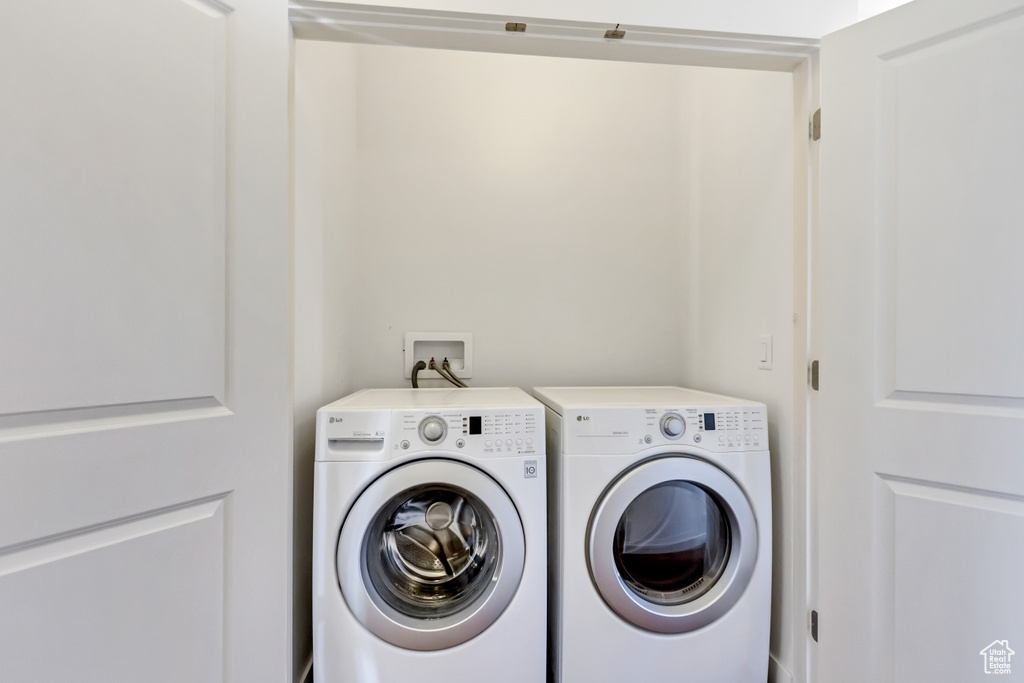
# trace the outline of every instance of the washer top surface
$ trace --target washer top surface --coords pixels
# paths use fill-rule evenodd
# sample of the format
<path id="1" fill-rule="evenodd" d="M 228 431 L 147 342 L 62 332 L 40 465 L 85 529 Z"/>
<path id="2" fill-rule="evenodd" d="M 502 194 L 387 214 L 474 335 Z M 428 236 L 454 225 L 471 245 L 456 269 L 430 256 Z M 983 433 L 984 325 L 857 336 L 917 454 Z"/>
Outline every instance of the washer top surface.
<path id="1" fill-rule="evenodd" d="M 757 402 L 684 388 L 668 386 L 652 386 L 648 387 L 534 387 L 534 392 L 541 400 L 559 413 L 572 409 L 614 407 L 644 407 L 661 406 L 679 408 L 686 406 L 758 406 Z"/>
<path id="2" fill-rule="evenodd" d="M 417 408 L 432 409 L 459 408 L 511 408 L 532 407 L 537 405 L 536 400 L 520 389 L 515 387 L 492 388 L 486 387 L 473 387 L 471 388 L 432 388 L 366 389 L 347 396 L 324 407 L 325 410 L 353 409 L 360 410 L 401 409 L 413 409 Z"/>

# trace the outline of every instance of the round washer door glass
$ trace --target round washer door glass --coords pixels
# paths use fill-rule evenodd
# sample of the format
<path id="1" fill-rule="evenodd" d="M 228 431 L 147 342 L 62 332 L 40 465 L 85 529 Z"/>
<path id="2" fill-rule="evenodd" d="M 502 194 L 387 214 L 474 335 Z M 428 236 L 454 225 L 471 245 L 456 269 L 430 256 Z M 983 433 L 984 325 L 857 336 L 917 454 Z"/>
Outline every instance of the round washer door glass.
<path id="1" fill-rule="evenodd" d="M 588 558 L 593 579 L 606 603 L 623 618 L 647 630 L 665 633 L 681 633 L 705 626 L 726 613 L 743 593 L 752 573 L 757 554 L 757 530 L 752 508 L 741 488 L 725 472 L 704 461 L 683 456 L 671 456 L 646 462 L 620 476 L 594 509 L 588 536 Z"/>
<path id="2" fill-rule="evenodd" d="M 376 636 L 401 647 L 417 650 L 444 649 L 472 639 L 495 621 L 512 599 L 522 577 L 525 558 L 525 539 L 521 520 L 510 498 L 492 478 L 468 464 L 433 458 L 407 464 L 383 474 L 360 495 L 341 524 L 336 561 L 342 595 L 353 615 Z"/>
<path id="3" fill-rule="evenodd" d="M 378 596 L 392 608 L 409 616 L 424 619 L 435 619 L 457 613 L 485 591 L 500 565 L 502 544 L 492 513 L 479 498 L 465 490 L 445 483 L 423 484 L 400 492 L 381 508 L 365 537 L 364 553 L 367 574 Z"/>

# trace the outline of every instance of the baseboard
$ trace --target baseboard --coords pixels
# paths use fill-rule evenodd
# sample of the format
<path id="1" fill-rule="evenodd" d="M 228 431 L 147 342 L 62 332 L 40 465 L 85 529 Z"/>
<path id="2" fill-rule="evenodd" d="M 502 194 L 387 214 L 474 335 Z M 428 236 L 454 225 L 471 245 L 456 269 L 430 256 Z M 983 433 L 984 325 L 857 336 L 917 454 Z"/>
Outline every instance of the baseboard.
<path id="1" fill-rule="evenodd" d="M 794 679 L 791 673 L 786 670 L 775 658 L 773 654 L 769 658 L 768 679 L 768 683 L 793 683 Z"/>
<path id="2" fill-rule="evenodd" d="M 313 678 L 313 660 L 312 655 L 310 653 L 308 661 L 302 673 L 297 680 L 296 683 L 314 683 Z"/>

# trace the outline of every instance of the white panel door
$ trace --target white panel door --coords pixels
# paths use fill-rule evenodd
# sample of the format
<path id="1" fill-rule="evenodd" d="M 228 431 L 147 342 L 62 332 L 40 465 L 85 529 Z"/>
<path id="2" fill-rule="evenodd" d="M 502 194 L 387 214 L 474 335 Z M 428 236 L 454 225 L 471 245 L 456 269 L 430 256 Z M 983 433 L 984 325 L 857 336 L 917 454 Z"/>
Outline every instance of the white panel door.
<path id="1" fill-rule="evenodd" d="M 825 38 L 822 49 L 821 220 L 816 240 L 814 357 L 820 359 L 820 392 L 812 395 L 812 455 L 817 472 L 819 631 L 817 680 L 830 683 L 990 680 L 988 671 L 1024 675 L 1024 308 L 1024 43 L 1023 0 L 918 0 Z"/>
<path id="2" fill-rule="evenodd" d="M 0 516 L 0 678 L 6 681 L 284 682 L 290 678 L 290 530 L 288 142 L 287 138 L 288 28 L 285 4 L 267 0 L 58 0 L 6 4 L 0 26 Z"/>

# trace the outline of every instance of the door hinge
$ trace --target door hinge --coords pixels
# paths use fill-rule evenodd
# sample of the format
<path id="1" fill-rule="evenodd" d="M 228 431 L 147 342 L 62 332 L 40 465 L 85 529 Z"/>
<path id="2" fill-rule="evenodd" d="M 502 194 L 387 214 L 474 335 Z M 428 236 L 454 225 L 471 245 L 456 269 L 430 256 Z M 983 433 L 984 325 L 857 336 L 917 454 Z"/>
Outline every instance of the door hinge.
<path id="1" fill-rule="evenodd" d="M 812 390 L 817 391 L 819 390 L 819 360 L 815 360 L 811 362 L 810 373 L 810 383 Z"/>
<path id="2" fill-rule="evenodd" d="M 810 136 L 813 141 L 818 141 L 821 137 L 821 111 L 819 107 L 814 113 L 810 125 Z"/>
<path id="3" fill-rule="evenodd" d="M 810 617 L 810 628 L 811 636 L 815 642 L 818 642 L 818 612 L 812 609 Z"/>

